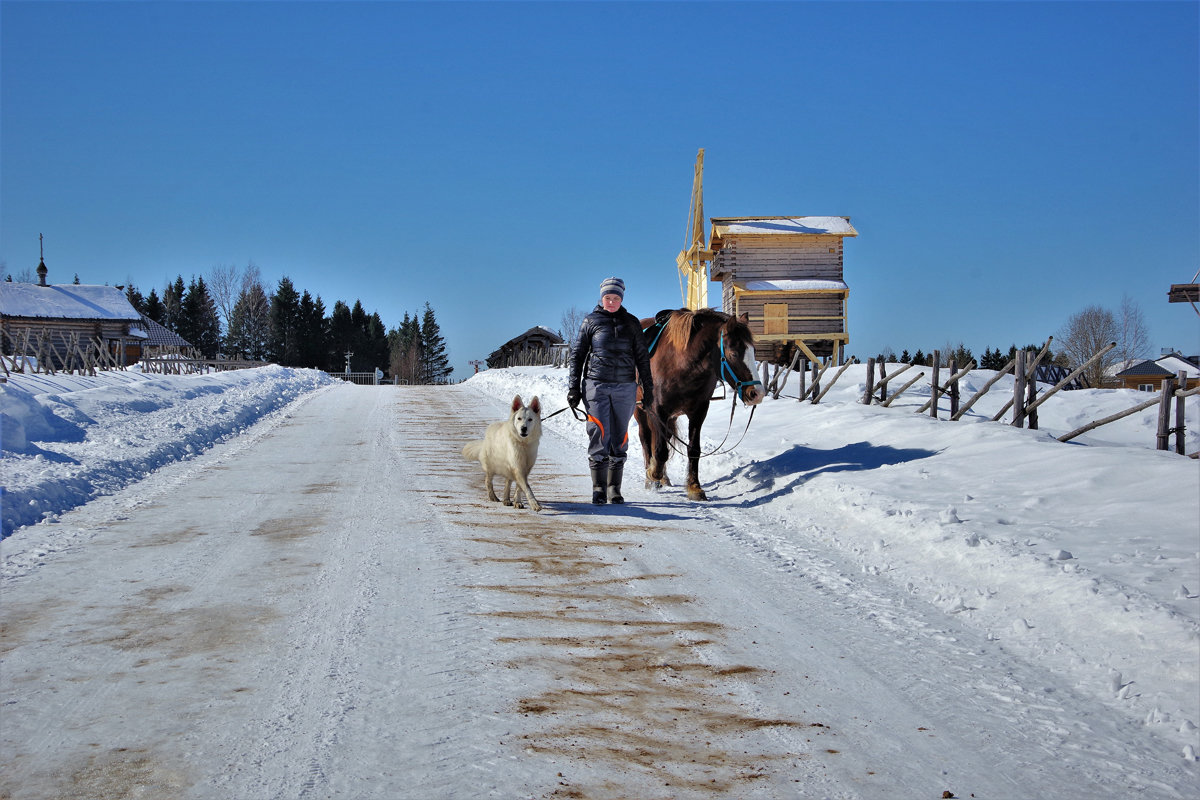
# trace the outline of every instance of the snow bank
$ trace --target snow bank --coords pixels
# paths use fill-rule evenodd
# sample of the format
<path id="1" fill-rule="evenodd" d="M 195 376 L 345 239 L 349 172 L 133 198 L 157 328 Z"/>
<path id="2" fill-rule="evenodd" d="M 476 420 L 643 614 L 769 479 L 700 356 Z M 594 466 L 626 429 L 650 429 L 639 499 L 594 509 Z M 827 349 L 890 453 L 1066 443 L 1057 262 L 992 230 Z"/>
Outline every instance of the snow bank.
<path id="1" fill-rule="evenodd" d="M 96 377 L 65 375 L 14 375 L 0 387 L 0 463 L 3 536 L 9 536 L 15 529 L 64 512 L 102 494 L 108 494 L 169 463 L 190 458 L 251 425 L 308 392 L 335 382 L 322 372 L 267 366 L 255 369 L 186 376 L 145 375 L 131 371 L 102 372 Z"/>

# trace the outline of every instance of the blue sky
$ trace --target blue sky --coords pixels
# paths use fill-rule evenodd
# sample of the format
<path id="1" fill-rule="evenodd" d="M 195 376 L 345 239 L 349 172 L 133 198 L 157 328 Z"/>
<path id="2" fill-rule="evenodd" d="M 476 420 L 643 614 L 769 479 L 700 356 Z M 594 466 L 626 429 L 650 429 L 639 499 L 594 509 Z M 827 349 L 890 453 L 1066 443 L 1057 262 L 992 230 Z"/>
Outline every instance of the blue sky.
<path id="1" fill-rule="evenodd" d="M 51 282 L 135 283 L 143 292 L 226 265 L 257 264 L 271 288 L 283 275 L 326 302 L 359 300 L 391 327 L 429 301 L 438 316 L 458 378 L 504 341 L 538 323 L 556 329 L 571 306 L 590 310 L 606 275 L 627 280 L 626 305 L 641 316 L 682 304 L 674 257 L 684 242 L 695 155 L 705 148 L 705 215 L 846 215 L 861 234 L 845 244 L 851 355 L 963 343 L 975 351 L 1042 341 L 1087 305 L 1117 309 L 1126 293 L 1141 305 L 1154 346 L 1200 353 L 1200 319 L 1187 304 L 1167 304 L 1168 285 L 1190 281 L 1200 265 L 1200 4 L 1193 2 L 686 2 L 374 2 L 52 3 L 2 1 L 0 8 L 0 259 L 11 274 L 36 266 L 42 232 Z"/>

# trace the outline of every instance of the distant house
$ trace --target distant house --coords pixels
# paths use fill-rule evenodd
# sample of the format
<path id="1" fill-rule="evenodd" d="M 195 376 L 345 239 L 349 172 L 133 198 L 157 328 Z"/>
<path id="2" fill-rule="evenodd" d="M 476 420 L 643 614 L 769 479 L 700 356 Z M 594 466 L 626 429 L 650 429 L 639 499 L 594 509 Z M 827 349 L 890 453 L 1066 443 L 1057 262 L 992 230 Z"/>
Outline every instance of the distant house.
<path id="1" fill-rule="evenodd" d="M 124 363 L 128 346 L 139 345 L 146 337 L 140 313 L 130 304 L 121 290 L 110 286 L 84 285 L 48 285 L 45 281 L 47 270 L 43 260 L 37 268 L 39 283 L 0 282 L 0 346 L 4 354 L 13 355 L 16 348 L 35 342 L 45 356 L 58 366 L 65 363 L 72 342 L 84 346 L 97 339 L 119 363 Z"/>
<path id="2" fill-rule="evenodd" d="M 1115 377 L 1120 387 L 1151 392 L 1161 391 L 1163 380 L 1168 377 L 1174 377 L 1180 372 L 1185 372 L 1184 385 L 1177 388 L 1191 388 L 1200 383 L 1200 366 L 1192 359 L 1173 353 L 1155 360 L 1143 361 L 1117 373 Z"/>
<path id="3" fill-rule="evenodd" d="M 554 360 L 555 351 L 560 351 L 567 346 L 564 341 L 556 332 L 541 326 L 536 326 L 511 339 L 489 355 L 487 359 L 488 368 L 499 368 L 513 366 L 546 364 Z"/>

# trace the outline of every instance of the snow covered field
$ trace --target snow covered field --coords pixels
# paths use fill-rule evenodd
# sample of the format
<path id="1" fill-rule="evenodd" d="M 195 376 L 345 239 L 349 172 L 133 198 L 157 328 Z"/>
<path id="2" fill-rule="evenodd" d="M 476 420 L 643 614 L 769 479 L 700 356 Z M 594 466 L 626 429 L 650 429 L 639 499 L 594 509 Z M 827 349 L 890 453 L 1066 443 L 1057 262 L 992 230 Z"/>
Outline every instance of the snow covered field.
<path id="1" fill-rule="evenodd" d="M 982 798 L 1190 797 L 1200 777 L 1200 463 L 1154 449 L 1154 410 L 1062 444 L 1052 437 L 1141 401 L 1138 392 L 1089 390 L 1058 394 L 1040 408 L 1041 432 L 988 422 L 1012 390 L 1004 379 L 959 423 L 912 413 L 929 395 L 914 388 L 889 409 L 859 405 L 865 368 L 852 366 L 819 406 L 784 398 L 763 403 L 737 450 L 701 460 L 701 478 L 712 502 L 692 505 L 677 487 L 653 495 L 627 470 L 627 507 L 595 509 L 586 502 L 584 432 L 568 413 L 549 419 L 533 486 L 548 510 L 539 515 L 484 504 L 480 479 L 456 450 L 505 410 L 510 396 L 540 394 L 547 412 L 563 407 L 565 372 L 536 368 L 486 371 L 457 387 L 352 387 L 313 372 L 273 368 L 205 376 L 16 377 L 0 387 L 4 443 L 0 700 L 0 797 L 941 797 L 943 791 Z M 728 405 L 716 406 L 705 429 L 710 449 L 725 437 Z M 1187 428 L 1200 431 L 1200 403 L 1190 400 Z M 990 376 L 981 370 L 965 381 L 970 393 Z M 668 472 L 682 485 L 683 463 L 676 457 Z M 731 442 L 746 422 L 739 408 Z M 603 626 L 620 611 L 621 628 Z"/>

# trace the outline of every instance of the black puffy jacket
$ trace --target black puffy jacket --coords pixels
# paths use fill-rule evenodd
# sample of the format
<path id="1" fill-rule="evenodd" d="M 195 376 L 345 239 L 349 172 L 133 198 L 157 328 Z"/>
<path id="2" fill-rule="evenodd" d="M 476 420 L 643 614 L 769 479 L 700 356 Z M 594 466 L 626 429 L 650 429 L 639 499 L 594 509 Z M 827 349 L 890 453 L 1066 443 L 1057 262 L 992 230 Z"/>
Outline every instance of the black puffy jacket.
<path id="1" fill-rule="evenodd" d="M 623 307 L 611 314 L 599 305 L 583 319 L 572 353 L 568 389 L 581 389 L 581 378 L 601 382 L 629 383 L 639 381 L 647 392 L 652 391 L 653 385 L 650 367 L 650 358 L 643 336 L 639 320 Z"/>

